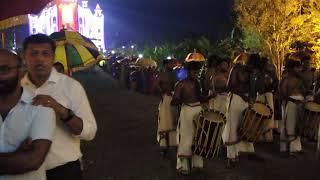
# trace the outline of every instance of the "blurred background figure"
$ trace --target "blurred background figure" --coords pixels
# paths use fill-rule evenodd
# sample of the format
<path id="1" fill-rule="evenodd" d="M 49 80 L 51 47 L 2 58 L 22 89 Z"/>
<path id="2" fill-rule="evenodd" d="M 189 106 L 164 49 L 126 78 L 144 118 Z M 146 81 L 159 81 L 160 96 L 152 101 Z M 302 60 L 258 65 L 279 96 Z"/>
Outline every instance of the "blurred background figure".
<path id="1" fill-rule="evenodd" d="M 59 62 L 55 62 L 53 65 L 56 70 L 60 73 L 64 73 L 63 74 L 65 73 L 64 69 L 64 65 L 63 64 Z"/>

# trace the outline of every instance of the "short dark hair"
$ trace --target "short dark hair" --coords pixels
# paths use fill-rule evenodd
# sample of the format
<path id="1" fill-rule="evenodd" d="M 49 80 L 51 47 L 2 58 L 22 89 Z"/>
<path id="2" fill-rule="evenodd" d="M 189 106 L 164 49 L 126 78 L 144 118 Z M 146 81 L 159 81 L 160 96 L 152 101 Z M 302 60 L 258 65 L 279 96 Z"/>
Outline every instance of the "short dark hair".
<path id="1" fill-rule="evenodd" d="M 255 68 L 261 68 L 261 58 L 259 54 L 250 54 L 248 60 L 247 65 L 251 65 Z"/>
<path id="2" fill-rule="evenodd" d="M 55 42 L 52 38 L 44 34 L 33 34 L 35 35 L 28 36 L 28 37 L 24 39 L 23 44 L 23 50 L 25 51 L 27 48 L 29 44 L 42 44 L 46 43 L 50 44 L 52 51 L 53 52 L 55 52 L 56 47 L 56 43 Z"/>
<path id="3" fill-rule="evenodd" d="M 189 71 L 200 70 L 203 64 L 201 63 L 203 62 L 198 62 L 193 61 L 185 63 L 186 69 Z"/>
<path id="4" fill-rule="evenodd" d="M 285 69 L 290 70 L 294 68 L 295 67 L 301 66 L 302 65 L 301 60 L 301 56 L 298 54 L 292 53 L 290 53 L 286 55 L 285 60 Z"/>
<path id="5" fill-rule="evenodd" d="M 207 61 L 207 65 L 209 68 L 217 66 L 216 65 L 216 61 L 219 61 L 217 60 L 221 58 L 216 55 L 212 55 L 210 56 L 209 57 Z"/>
<path id="6" fill-rule="evenodd" d="M 52 65 L 55 66 L 59 66 L 63 68 L 64 70 L 64 65 L 63 64 L 59 62 L 56 62 Z"/>
<path id="7" fill-rule="evenodd" d="M 22 66 L 22 58 L 14 51 L 9 49 L 1 48 L 0 49 L 0 54 L 4 54 L 14 57 L 17 61 L 18 66 Z"/>

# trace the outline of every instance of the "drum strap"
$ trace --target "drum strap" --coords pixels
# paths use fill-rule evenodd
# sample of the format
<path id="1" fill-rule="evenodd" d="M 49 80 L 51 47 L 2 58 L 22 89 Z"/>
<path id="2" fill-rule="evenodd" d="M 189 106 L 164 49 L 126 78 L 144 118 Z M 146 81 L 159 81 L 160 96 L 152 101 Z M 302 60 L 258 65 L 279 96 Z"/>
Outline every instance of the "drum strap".
<path id="1" fill-rule="evenodd" d="M 268 99 L 266 95 L 266 93 L 264 93 L 265 102 L 268 106 L 269 104 L 269 103 Z"/>
<path id="2" fill-rule="evenodd" d="M 228 108 L 227 110 L 229 114 L 229 111 L 233 97 L 233 93 L 231 93 L 231 95 L 229 99 Z"/>

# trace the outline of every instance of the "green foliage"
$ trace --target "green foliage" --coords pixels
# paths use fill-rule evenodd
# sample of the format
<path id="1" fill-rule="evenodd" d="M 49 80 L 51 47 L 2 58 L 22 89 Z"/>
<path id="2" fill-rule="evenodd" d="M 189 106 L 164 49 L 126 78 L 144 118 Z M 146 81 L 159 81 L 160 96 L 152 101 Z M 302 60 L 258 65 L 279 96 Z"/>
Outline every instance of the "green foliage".
<path id="1" fill-rule="evenodd" d="M 235 49 L 237 49 L 240 43 L 230 38 L 226 38 L 226 39 L 215 42 L 211 41 L 205 37 L 200 37 L 198 38 L 187 38 L 182 41 L 177 43 L 171 42 L 167 42 L 153 46 L 145 46 L 142 51 L 144 58 L 150 58 L 154 60 L 161 66 L 163 60 L 167 58 L 168 56 L 173 57 L 179 60 L 184 61 L 188 54 L 194 52 L 194 50 L 202 54 L 207 58 L 214 54 L 224 58 L 231 58 L 233 53 Z M 125 56 L 138 55 L 139 51 L 138 53 L 136 49 L 135 50 L 125 49 L 120 48 L 115 51 Z"/>
<path id="2" fill-rule="evenodd" d="M 174 57 L 180 60 L 184 60 L 188 54 L 194 52 L 194 50 L 203 54 L 207 59 L 211 55 L 215 54 L 222 57 L 226 58 L 230 58 L 233 52 L 237 47 L 235 41 L 230 38 L 225 39 L 217 42 L 213 42 L 208 39 L 204 37 L 194 38 L 185 39 L 179 43 L 174 43 L 168 42 L 158 45 L 154 47 L 146 46 L 143 51 L 144 57 L 150 57 L 156 61 L 160 64 L 162 64 L 161 61 L 169 56 Z"/>
<path id="3" fill-rule="evenodd" d="M 262 51 L 263 49 L 263 41 L 259 33 L 253 30 L 251 31 L 247 31 L 243 32 L 243 39 L 242 44 L 243 42 L 243 48 L 251 52 L 258 53 Z"/>
<path id="4" fill-rule="evenodd" d="M 219 41 L 215 43 L 214 47 L 211 52 L 210 55 L 215 55 L 219 56 L 223 58 L 230 58 L 230 61 L 232 57 L 233 59 L 233 54 L 235 50 L 239 48 L 238 46 L 240 46 L 240 42 L 236 42 L 236 41 L 230 38 L 226 38 L 226 39 Z"/>
<path id="5" fill-rule="evenodd" d="M 320 7 L 319 0 L 240 0 L 235 0 L 234 9 L 237 15 L 237 24 L 243 33 L 243 40 L 244 46 L 251 49 L 253 48 L 257 51 L 261 50 L 261 53 L 267 56 L 271 59 L 277 70 L 278 77 L 280 78 L 282 74 L 283 64 L 286 53 L 290 52 L 290 48 L 292 44 L 298 41 L 305 42 L 317 45 L 316 39 L 318 39 L 320 33 L 319 22 L 320 13 L 319 8 Z M 320 48 L 320 42 L 318 46 Z"/>

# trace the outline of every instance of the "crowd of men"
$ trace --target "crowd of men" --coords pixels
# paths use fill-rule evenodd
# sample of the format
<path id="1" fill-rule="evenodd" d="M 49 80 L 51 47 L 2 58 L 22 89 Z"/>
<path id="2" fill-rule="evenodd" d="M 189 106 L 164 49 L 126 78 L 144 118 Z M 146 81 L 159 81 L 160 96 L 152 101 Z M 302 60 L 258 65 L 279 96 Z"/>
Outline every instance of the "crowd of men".
<path id="1" fill-rule="evenodd" d="M 156 84 L 156 78 L 158 74 L 157 68 L 153 66 L 144 66 L 135 64 L 138 58 L 134 57 L 126 57 L 119 55 L 111 55 L 108 59 L 105 66 L 101 67 L 115 79 L 119 81 L 121 86 L 135 92 L 140 92 L 138 93 L 153 95 L 157 93 Z"/>
<path id="2" fill-rule="evenodd" d="M 257 160 L 261 160 L 255 153 L 254 142 L 240 138 L 239 128 L 243 120 L 243 112 L 256 102 L 260 102 L 268 106 L 272 113 L 265 127 L 265 132 L 261 134 L 260 141 L 273 142 L 273 129 L 279 129 L 280 135 L 280 148 L 281 155 L 293 155 L 303 152 L 299 129 L 301 119 L 305 119 L 302 112 L 304 103 L 311 101 L 320 105 L 320 93 L 318 79 L 310 65 L 311 56 L 304 53 L 294 53 L 286 55 L 285 68 L 279 81 L 274 67 L 268 59 L 261 57 L 257 54 L 245 54 L 240 55 L 235 63 L 231 64 L 229 59 L 224 59 L 217 56 L 209 57 L 204 67 L 204 62 L 194 61 L 186 63 L 187 76 L 180 81 L 173 72 L 176 64 L 171 60 L 163 60 L 163 71 L 158 73 L 153 69 L 142 69 L 143 74 L 158 74 L 158 79 L 153 75 L 148 78 L 141 76 L 139 82 L 134 74 L 126 74 L 128 66 L 120 67 L 120 78 L 127 85 L 139 87 L 143 93 L 147 93 L 158 87 L 162 94 L 162 98 L 159 107 L 158 132 L 157 140 L 162 148 L 162 156 L 166 155 L 168 147 L 177 146 L 177 161 L 176 168 L 179 173 L 188 174 L 192 171 L 203 168 L 203 157 L 193 151 L 195 132 L 195 122 L 204 108 L 214 109 L 222 113 L 226 118 L 226 123 L 224 127 L 221 139 L 226 148 L 227 168 L 234 167 L 243 153 L 247 153 L 250 158 Z M 38 34 L 27 37 L 23 42 L 23 59 L 13 51 L 0 48 L 0 179 L 31 180 L 78 180 L 82 179 L 81 170 L 81 159 L 80 140 L 93 140 L 97 130 L 97 125 L 86 94 L 81 84 L 63 73 L 64 68 L 62 64 L 54 63 L 55 43 L 50 37 L 42 34 Z M 278 114 L 282 114 L 282 118 L 274 118 Z M 281 119 L 278 124 L 274 119 Z M 147 85 L 144 81 L 152 82 Z"/>
<path id="3" fill-rule="evenodd" d="M 77 81 L 62 73 L 60 73 L 54 68 L 55 46 L 55 41 L 46 35 L 40 34 L 36 34 L 26 38 L 23 43 L 23 58 L 21 58 L 13 51 L 6 49 L 0 49 L 0 164 L 0 180 L 80 180 L 82 180 L 80 140 L 92 140 L 95 136 L 97 129 L 97 125 L 86 94 L 81 84 Z M 60 64 L 55 64 L 56 68 L 63 73 L 63 68 Z"/>
<path id="4" fill-rule="evenodd" d="M 185 174 L 190 174 L 192 171 L 203 168 L 203 157 L 193 152 L 193 147 L 195 139 L 195 125 L 201 111 L 205 108 L 216 110 L 224 114 L 226 118 L 226 122 L 221 138 L 223 143 L 226 148 L 227 168 L 233 168 L 239 160 L 240 155 L 245 154 L 250 159 L 259 161 L 263 159 L 255 153 L 254 142 L 243 139 L 239 137 L 239 128 L 244 119 L 243 115 L 244 111 L 251 107 L 256 102 L 260 102 L 266 105 L 272 114 L 269 118 L 264 128 L 264 133 L 259 137 L 259 141 L 266 142 L 274 142 L 273 131 L 280 132 L 280 154 L 286 157 L 291 157 L 303 152 L 303 147 L 301 143 L 300 133 L 297 131 L 299 124 L 304 118 L 302 115 L 304 102 L 312 101 L 320 105 L 320 94 L 319 85 L 315 71 L 310 65 L 311 60 L 311 56 L 305 53 L 300 52 L 288 54 L 285 59 L 285 67 L 280 81 L 278 80 L 275 67 L 267 58 L 261 57 L 257 54 L 242 53 L 233 63 L 228 59 L 221 58 L 217 56 L 212 56 L 208 58 L 207 63 L 193 61 L 185 63 L 188 73 L 187 78 L 179 82 L 172 80 L 172 64 L 168 61 L 164 61 L 164 69 L 159 75 L 158 85 L 161 90 L 163 97 L 159 105 L 158 134 L 157 139 L 161 148 L 161 154 L 165 155 L 170 147 L 177 147 L 177 158 L 176 169 L 178 173 Z"/>

